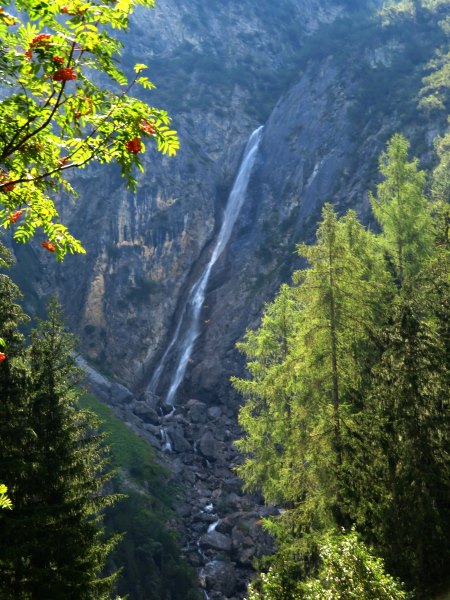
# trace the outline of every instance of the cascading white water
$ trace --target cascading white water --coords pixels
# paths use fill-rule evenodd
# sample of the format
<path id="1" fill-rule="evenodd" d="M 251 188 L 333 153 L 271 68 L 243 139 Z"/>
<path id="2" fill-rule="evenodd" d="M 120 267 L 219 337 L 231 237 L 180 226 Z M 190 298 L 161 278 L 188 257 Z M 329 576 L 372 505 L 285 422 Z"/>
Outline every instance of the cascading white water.
<path id="1" fill-rule="evenodd" d="M 207 286 L 212 269 L 224 250 L 229 240 L 246 195 L 246 191 L 261 137 L 263 127 L 261 126 L 252 133 L 248 141 L 241 164 L 227 203 L 221 228 L 210 259 L 204 271 L 192 287 L 189 293 L 186 305 L 170 342 L 155 371 L 148 387 L 149 390 L 155 392 L 166 366 L 169 356 L 175 347 L 178 351 L 178 362 L 167 393 L 166 402 L 172 405 L 176 392 L 184 377 L 195 342 L 200 333 L 200 317 L 201 309 L 204 303 Z M 184 323 L 190 323 L 187 327 L 182 328 Z"/>
<path id="2" fill-rule="evenodd" d="M 214 532 L 221 521 L 222 520 L 218 519 L 216 521 L 212 523 L 208 526 L 207 533 L 211 533 Z"/>

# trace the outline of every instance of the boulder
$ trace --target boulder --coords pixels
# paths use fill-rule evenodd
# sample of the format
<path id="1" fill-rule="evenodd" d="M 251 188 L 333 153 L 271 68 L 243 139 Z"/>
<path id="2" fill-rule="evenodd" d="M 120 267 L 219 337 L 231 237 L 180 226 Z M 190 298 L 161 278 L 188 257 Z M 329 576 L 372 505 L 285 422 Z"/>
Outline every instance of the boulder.
<path id="1" fill-rule="evenodd" d="M 211 419 L 215 419 L 219 418 L 222 414 L 222 409 L 218 406 L 211 406 L 213 407 L 209 407 L 207 413 L 209 418 Z"/>
<path id="2" fill-rule="evenodd" d="M 161 401 L 160 397 L 153 393 L 149 391 L 145 391 L 140 397 L 139 400 L 146 403 L 149 406 L 158 413 L 159 406 Z"/>
<path id="3" fill-rule="evenodd" d="M 223 489 L 228 492 L 232 492 L 236 494 L 238 494 L 242 493 L 242 489 L 243 481 L 241 478 L 235 476 L 233 477 L 228 477 L 224 479 L 223 484 Z"/>
<path id="4" fill-rule="evenodd" d="M 198 424 L 202 424 L 206 423 L 208 416 L 207 408 L 206 404 L 197 400 L 189 400 L 188 405 L 188 409 L 187 416 L 188 420 L 192 423 Z"/>
<path id="5" fill-rule="evenodd" d="M 182 477 L 184 482 L 189 484 L 190 485 L 194 485 L 196 481 L 196 477 L 194 473 L 191 469 L 187 468 L 183 470 Z"/>
<path id="6" fill-rule="evenodd" d="M 160 450 L 161 450 L 161 444 L 160 440 L 151 433 L 146 431 L 141 432 L 141 436 L 151 444 L 155 449 Z"/>
<path id="7" fill-rule="evenodd" d="M 141 419 L 146 423 L 152 424 L 157 426 L 159 422 L 159 417 L 156 411 L 145 402 L 136 402 L 133 408 L 133 412 Z"/>
<path id="8" fill-rule="evenodd" d="M 150 432 L 152 434 L 156 437 L 160 437 L 160 428 L 159 426 L 147 423 L 143 425 L 143 429 L 146 431 Z"/>
<path id="9" fill-rule="evenodd" d="M 230 513 L 233 510 L 242 511 L 245 498 L 242 496 L 240 496 L 234 492 L 230 493 L 222 496 L 222 500 Z"/>
<path id="10" fill-rule="evenodd" d="M 220 533 L 214 530 L 204 535 L 200 539 L 200 545 L 204 548 L 210 548 L 222 552 L 228 553 L 231 549 L 231 540 L 229 536 Z"/>
<path id="11" fill-rule="evenodd" d="M 250 547 L 254 546 L 254 540 L 250 537 L 251 531 L 251 525 L 244 522 L 241 522 L 233 528 L 232 533 L 232 544 L 233 548 L 237 549 L 245 547 Z"/>
<path id="12" fill-rule="evenodd" d="M 117 383 L 112 383 L 110 389 L 110 400 L 113 405 L 117 405 L 129 403 L 133 400 L 133 395 L 130 390 L 121 384 Z"/>
<path id="13" fill-rule="evenodd" d="M 209 459 L 216 460 L 219 455 L 219 444 L 214 438 L 211 432 L 207 431 L 201 437 L 198 444 L 198 448 L 202 455 Z"/>
<path id="14" fill-rule="evenodd" d="M 237 563 L 243 566 L 247 567 L 251 567 L 252 565 L 256 550 L 255 545 L 249 547 L 237 549 L 235 558 Z"/>
<path id="15" fill-rule="evenodd" d="M 175 409 L 173 405 L 168 403 L 164 401 L 165 402 L 160 403 L 160 405 L 159 406 L 164 416 L 168 416 L 172 415 Z"/>
<path id="16" fill-rule="evenodd" d="M 236 579 L 234 571 L 233 564 L 229 562 L 218 560 L 214 560 L 207 563 L 200 571 L 200 584 L 206 589 L 219 592 L 228 597 L 234 590 L 236 583 Z"/>
<path id="17" fill-rule="evenodd" d="M 166 428 L 166 433 L 170 440 L 173 451 L 178 453 L 183 452 L 187 452 L 191 451 L 191 446 L 184 436 L 184 432 L 181 426 L 180 427 L 177 423 L 170 425 Z"/>

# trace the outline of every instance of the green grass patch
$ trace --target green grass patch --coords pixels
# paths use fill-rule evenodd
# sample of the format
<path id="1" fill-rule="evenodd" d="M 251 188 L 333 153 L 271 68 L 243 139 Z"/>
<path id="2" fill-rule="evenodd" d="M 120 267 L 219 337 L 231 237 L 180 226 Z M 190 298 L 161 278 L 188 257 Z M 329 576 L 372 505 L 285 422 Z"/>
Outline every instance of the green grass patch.
<path id="1" fill-rule="evenodd" d="M 113 482 L 118 491 L 127 495 L 104 513 L 106 531 L 124 534 L 123 538 L 111 556 L 109 566 L 112 571 L 121 566 L 122 571 L 118 581 L 117 593 L 132 600 L 200 600 L 194 573 L 181 556 L 177 533 L 166 524 L 173 516 L 172 506 L 175 496 L 175 487 L 168 483 L 168 472 L 157 462 L 155 450 L 144 440 L 136 435 L 127 425 L 114 415 L 112 409 L 90 394 L 84 394 L 80 400 L 81 407 L 95 413 L 100 421 L 100 430 L 106 434 L 106 442 L 111 452 L 111 465 L 119 472 Z"/>
<path id="2" fill-rule="evenodd" d="M 90 394 L 84 394 L 80 401 L 81 407 L 89 410 L 96 414 L 100 421 L 100 430 L 107 434 L 106 442 L 111 451 L 111 464 L 114 469 L 123 470 L 140 487 L 144 489 L 153 497 L 166 505 L 170 503 L 171 490 L 165 481 L 168 472 L 157 462 L 154 450 L 146 441 L 138 436 L 122 421 L 114 415 L 111 408 Z"/>

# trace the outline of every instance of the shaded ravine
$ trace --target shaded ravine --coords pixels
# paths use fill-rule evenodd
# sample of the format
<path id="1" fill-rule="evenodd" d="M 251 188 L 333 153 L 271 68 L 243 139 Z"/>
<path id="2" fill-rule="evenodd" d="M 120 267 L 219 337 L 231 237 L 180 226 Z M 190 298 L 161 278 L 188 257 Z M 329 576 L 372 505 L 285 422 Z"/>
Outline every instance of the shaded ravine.
<path id="1" fill-rule="evenodd" d="M 263 129 L 262 125 L 251 134 L 247 143 L 239 170 L 228 200 L 224 214 L 223 221 L 209 261 L 202 273 L 189 292 L 185 307 L 176 326 L 173 336 L 156 369 L 147 388 L 151 392 L 156 393 L 161 379 L 172 356 L 176 356 L 176 367 L 171 375 L 169 387 L 165 399 L 167 404 L 172 406 L 178 389 L 184 378 L 196 340 L 200 333 L 200 315 L 206 294 L 206 290 L 213 267 L 223 252 L 231 236 L 235 224 L 245 199 L 247 187 L 255 160 Z"/>

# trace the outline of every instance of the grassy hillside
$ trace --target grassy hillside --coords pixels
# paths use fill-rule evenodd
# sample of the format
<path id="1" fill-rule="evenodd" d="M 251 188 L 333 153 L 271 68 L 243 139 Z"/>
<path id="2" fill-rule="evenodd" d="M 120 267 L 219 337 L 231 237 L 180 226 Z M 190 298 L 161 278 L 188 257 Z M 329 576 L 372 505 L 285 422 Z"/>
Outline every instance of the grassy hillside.
<path id="1" fill-rule="evenodd" d="M 145 441 L 135 435 L 126 425 L 113 415 L 111 409 L 91 395 L 84 395 L 81 404 L 95 413 L 101 421 L 101 429 L 108 435 L 108 443 L 111 448 L 111 462 L 117 473 L 114 480 L 116 490 L 127 495 L 107 512 L 105 522 L 108 530 L 123 533 L 124 537 L 112 555 L 111 565 L 123 568 L 118 587 L 118 593 L 132 600 L 197 600 L 199 596 L 195 588 L 195 578 L 193 572 L 182 559 L 176 534 L 166 525 L 173 514 L 171 502 L 175 492 L 167 482 L 167 475 L 163 468 L 156 463 L 153 450 Z"/>

